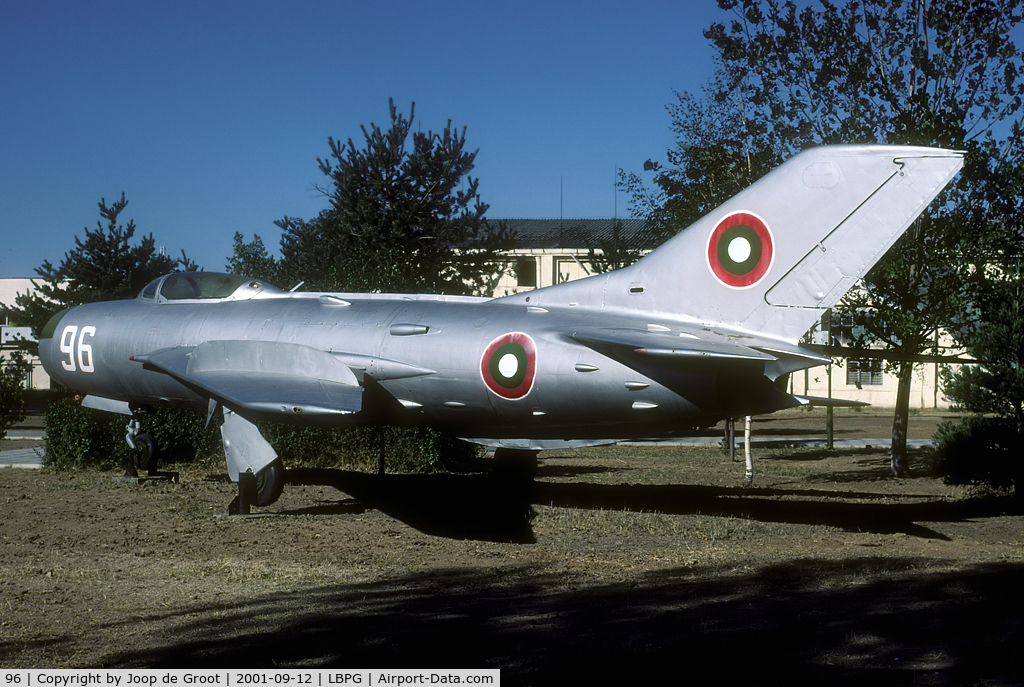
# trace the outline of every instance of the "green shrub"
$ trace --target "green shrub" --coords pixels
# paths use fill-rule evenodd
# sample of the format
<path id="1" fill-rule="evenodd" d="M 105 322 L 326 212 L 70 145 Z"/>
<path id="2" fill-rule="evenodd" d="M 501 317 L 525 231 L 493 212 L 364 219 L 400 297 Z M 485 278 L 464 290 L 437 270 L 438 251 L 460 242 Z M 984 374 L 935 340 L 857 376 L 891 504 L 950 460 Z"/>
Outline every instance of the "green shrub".
<path id="1" fill-rule="evenodd" d="M 478 447 L 431 428 L 385 427 L 362 427 L 342 429 L 328 429 L 293 426 L 267 423 L 260 426 L 261 431 L 278 453 L 286 467 L 343 468 L 372 472 L 377 470 L 382 436 L 386 470 L 390 472 L 416 472 L 453 471 L 472 468 L 480 454 Z"/>
<path id="2" fill-rule="evenodd" d="M 44 462 L 48 467 L 62 470 L 87 468 L 110 469 L 123 468 L 132 454 L 126 440 L 128 416 L 85 408 L 73 397 L 63 397 L 49 402 L 46 414 L 46 448 Z M 197 457 L 208 458 L 217 454 L 220 446 L 219 434 L 215 428 L 204 428 L 205 419 L 196 413 L 175 409 L 160 408 L 143 416 L 140 432 L 151 434 L 158 448 L 161 463 L 190 461 Z"/>
<path id="3" fill-rule="evenodd" d="M 460 471 L 479 469 L 479 462 L 483 454 L 481 447 L 459 439 L 451 434 L 429 427 L 404 428 L 394 427 L 385 429 L 391 434 L 385 436 L 388 445 L 394 444 L 394 457 L 388 459 L 387 468 L 402 472 Z"/>
<path id="4" fill-rule="evenodd" d="M 223 453 L 220 434 L 217 422 L 213 421 L 207 426 L 205 415 L 188 410 L 169 408 L 158 408 L 142 417 L 142 432 L 149 434 L 153 437 L 159 452 L 160 463 L 175 463 L 223 461 Z"/>
<path id="5" fill-rule="evenodd" d="M 84 408 L 79 401 L 71 397 L 64 397 L 49 402 L 46 413 L 46 441 L 44 463 L 47 467 L 62 470 L 80 469 L 88 467 L 108 469 L 125 465 L 129 449 L 124 439 L 126 420 L 124 416 Z"/>
<path id="6" fill-rule="evenodd" d="M 934 436 L 935 448 L 934 457 L 936 469 L 943 475 L 946 482 L 952 484 L 981 484 L 1004 488 L 1014 486 L 1017 497 L 1021 497 L 1024 483 L 1024 445 L 1013 421 L 1005 418 L 972 415 L 960 418 L 959 422 L 944 422 L 938 427 Z"/>
<path id="7" fill-rule="evenodd" d="M 374 428 L 328 429 L 261 423 L 260 430 L 278 453 L 286 467 L 343 468 L 372 472 L 377 470 L 380 442 L 383 435 L 386 470 L 390 472 L 426 472 L 474 468 L 480 453 L 478 447 L 431 428 Z M 58 469 L 76 469 L 87 468 L 112 469 L 125 467 L 130 451 L 125 439 L 129 417 L 82 407 L 79 401 L 66 397 L 51 402 L 47 411 L 46 465 Z M 224 458 L 217 417 L 207 427 L 205 415 L 180 409 L 159 408 L 143 416 L 141 431 L 153 435 L 161 465 L 198 461 L 223 465 Z"/>

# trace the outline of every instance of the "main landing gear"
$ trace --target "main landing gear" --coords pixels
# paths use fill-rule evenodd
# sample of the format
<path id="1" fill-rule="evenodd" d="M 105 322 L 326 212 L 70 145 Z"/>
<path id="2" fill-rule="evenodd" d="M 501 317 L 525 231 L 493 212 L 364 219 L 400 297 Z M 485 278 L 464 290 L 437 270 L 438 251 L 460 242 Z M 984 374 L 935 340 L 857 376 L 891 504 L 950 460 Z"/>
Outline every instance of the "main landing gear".
<path id="1" fill-rule="evenodd" d="M 280 459 L 275 459 L 272 463 L 255 475 L 249 471 L 239 474 L 238 483 L 239 492 L 237 502 L 233 502 L 229 508 L 230 514 L 250 515 L 252 506 L 261 507 L 269 506 L 278 500 L 283 491 L 285 480 L 284 468 Z"/>

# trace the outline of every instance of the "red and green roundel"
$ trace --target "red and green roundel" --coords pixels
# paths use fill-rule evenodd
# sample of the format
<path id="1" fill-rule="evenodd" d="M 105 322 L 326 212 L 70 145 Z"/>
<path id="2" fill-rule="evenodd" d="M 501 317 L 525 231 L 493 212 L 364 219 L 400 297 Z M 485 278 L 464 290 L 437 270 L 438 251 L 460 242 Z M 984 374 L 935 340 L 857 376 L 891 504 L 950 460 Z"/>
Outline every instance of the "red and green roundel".
<path id="1" fill-rule="evenodd" d="M 536 369 L 536 346 L 531 337 L 526 334 L 517 332 L 504 334 L 491 342 L 482 355 L 480 368 L 483 381 L 490 390 L 501 397 L 514 400 L 522 398 L 528 394 L 533 385 Z"/>
<path id="2" fill-rule="evenodd" d="M 772 235 L 765 222 L 759 216 L 746 212 L 736 212 L 727 216 L 718 223 L 709 238 L 707 252 L 708 264 L 718 280 L 730 287 L 744 288 L 756 285 L 767 272 L 773 260 L 774 250 Z"/>

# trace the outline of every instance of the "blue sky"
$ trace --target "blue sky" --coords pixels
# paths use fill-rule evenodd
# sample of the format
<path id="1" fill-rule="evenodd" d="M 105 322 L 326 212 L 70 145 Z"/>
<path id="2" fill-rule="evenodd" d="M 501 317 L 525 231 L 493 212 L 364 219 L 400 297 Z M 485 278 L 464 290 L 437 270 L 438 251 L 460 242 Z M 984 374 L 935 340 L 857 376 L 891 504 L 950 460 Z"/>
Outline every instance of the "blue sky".
<path id="1" fill-rule="evenodd" d="M 638 172 L 647 158 L 661 159 L 673 140 L 666 110 L 675 90 L 698 91 L 712 74 L 712 52 L 701 32 L 713 22 L 731 18 L 711 0 L 692 2 L 338 2 L 291 0 L 287 3 L 205 0 L 198 2 L 0 0 L 0 277 L 30 276 L 45 259 L 57 265 L 86 226 L 96 226 L 100 197 L 110 201 L 125 193 L 129 203 L 124 215 L 176 257 L 182 249 L 206 270 L 223 270 L 236 231 L 259 235 L 275 250 L 281 234 L 273 221 L 286 215 L 311 219 L 328 203 L 313 187 L 324 182 L 315 160 L 328 154 L 327 137 L 361 140 L 360 124 L 387 124 L 389 96 L 406 114 L 413 100 L 421 129 L 441 130 L 448 119 L 467 130 L 468 146 L 479 150 L 475 172 L 490 217 L 558 218 L 560 211 L 568 218 L 627 216 L 627 198 L 613 190 L 615 166 Z"/>

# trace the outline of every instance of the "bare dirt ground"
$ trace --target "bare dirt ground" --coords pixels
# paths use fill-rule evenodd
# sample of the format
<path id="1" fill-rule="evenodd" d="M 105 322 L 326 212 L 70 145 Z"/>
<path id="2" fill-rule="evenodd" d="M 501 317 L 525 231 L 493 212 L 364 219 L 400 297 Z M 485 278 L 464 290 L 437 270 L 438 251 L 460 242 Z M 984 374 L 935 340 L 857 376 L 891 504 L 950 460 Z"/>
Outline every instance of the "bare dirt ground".
<path id="1" fill-rule="evenodd" d="M 720 449 L 646 446 L 543 452 L 535 479 L 512 470 L 463 475 L 369 475 L 340 470 L 295 470 L 281 501 L 250 518 L 224 515 L 235 491 L 223 471 L 178 466 L 180 483 L 125 482 L 112 473 L 0 469 L 0 667 L 501 667 L 504 684 L 632 684 L 665 680 L 684 684 L 705 674 L 717 683 L 849 685 L 1024 685 L 1024 517 L 1007 511 L 1006 500 L 947 486 L 928 473 L 918 453 L 911 479 L 888 479 L 886 449 L 758 449 L 754 487 L 742 488 L 743 463 L 728 463 Z M 755 434 L 822 435 L 822 419 L 794 414 L 757 420 Z M 837 419 L 837 437 L 888 435 L 889 415 L 850 414 Z M 940 418 L 913 417 L 910 438 L 927 438 Z"/>

